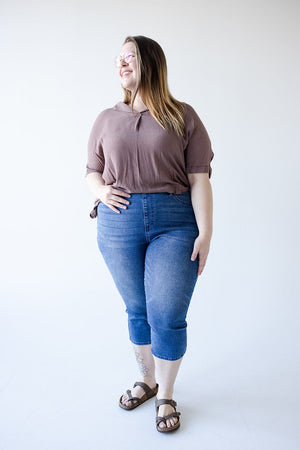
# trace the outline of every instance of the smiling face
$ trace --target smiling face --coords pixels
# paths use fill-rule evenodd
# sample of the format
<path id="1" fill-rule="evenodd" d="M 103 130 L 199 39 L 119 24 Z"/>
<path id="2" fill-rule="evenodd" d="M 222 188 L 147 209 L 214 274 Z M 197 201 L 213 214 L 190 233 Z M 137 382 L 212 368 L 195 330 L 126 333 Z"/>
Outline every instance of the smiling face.
<path id="1" fill-rule="evenodd" d="M 131 58 L 129 62 L 126 62 L 123 58 L 121 61 L 121 65 L 118 69 L 121 81 L 122 87 L 131 91 L 135 89 L 138 82 L 137 66 L 136 55 L 136 50 L 135 46 L 133 42 L 128 42 L 123 45 L 120 54 L 124 56 L 127 52 L 131 52 L 134 54 Z"/>

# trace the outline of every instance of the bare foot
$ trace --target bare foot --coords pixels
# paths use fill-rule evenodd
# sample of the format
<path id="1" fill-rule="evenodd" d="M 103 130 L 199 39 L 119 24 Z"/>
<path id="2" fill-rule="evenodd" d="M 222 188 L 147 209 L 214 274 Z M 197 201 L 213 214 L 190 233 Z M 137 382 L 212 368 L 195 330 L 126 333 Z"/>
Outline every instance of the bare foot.
<path id="1" fill-rule="evenodd" d="M 131 389 L 131 391 L 132 397 L 136 397 L 140 398 L 144 396 L 142 395 L 145 395 L 145 392 L 143 388 L 139 386 L 134 387 L 136 388 Z M 128 402 L 129 398 L 127 394 L 124 394 L 122 397 L 121 401 L 124 405 L 129 407 L 134 405 L 138 401 L 131 402 L 133 401 L 129 401 Z M 156 386 L 156 381 L 154 380 L 150 380 L 152 381 L 146 380 L 148 381 L 142 381 L 145 383 L 152 389 L 154 389 Z"/>
<path id="2" fill-rule="evenodd" d="M 171 405 L 165 404 L 166 405 L 161 405 L 158 410 L 158 416 L 163 417 L 164 417 L 174 412 L 176 410 Z M 160 428 L 171 427 L 175 425 L 178 421 L 178 419 L 177 417 L 173 417 L 171 418 L 166 420 L 166 423 L 163 421 L 160 422 L 159 425 Z"/>

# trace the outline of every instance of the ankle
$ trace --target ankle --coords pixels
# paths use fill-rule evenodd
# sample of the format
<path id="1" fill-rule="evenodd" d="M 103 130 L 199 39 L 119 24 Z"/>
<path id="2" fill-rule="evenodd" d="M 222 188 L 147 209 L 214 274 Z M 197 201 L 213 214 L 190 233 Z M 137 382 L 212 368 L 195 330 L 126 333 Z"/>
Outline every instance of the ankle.
<path id="1" fill-rule="evenodd" d="M 167 399 L 171 400 L 173 396 L 173 390 L 163 390 L 159 389 L 157 394 L 157 398 L 158 400 L 163 399 Z"/>
<path id="2" fill-rule="evenodd" d="M 156 381 L 155 376 L 142 376 L 140 377 L 141 381 L 142 381 L 148 385 L 151 386 L 151 385 L 154 386 L 156 385 Z"/>

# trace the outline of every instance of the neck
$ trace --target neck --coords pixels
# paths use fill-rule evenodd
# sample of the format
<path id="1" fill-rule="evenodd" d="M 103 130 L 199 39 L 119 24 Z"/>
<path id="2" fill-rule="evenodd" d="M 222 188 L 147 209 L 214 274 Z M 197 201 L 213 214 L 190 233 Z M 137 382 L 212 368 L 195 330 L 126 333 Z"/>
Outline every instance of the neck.
<path id="1" fill-rule="evenodd" d="M 137 95 L 134 102 L 133 106 L 134 110 L 139 111 L 141 111 L 147 109 L 147 107 L 143 102 L 141 97 L 138 93 Z"/>

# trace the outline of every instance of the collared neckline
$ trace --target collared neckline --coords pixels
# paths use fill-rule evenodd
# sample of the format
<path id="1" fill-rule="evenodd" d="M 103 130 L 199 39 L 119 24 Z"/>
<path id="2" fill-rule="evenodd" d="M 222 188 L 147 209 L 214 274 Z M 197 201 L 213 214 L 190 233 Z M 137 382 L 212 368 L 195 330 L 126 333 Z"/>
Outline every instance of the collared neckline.
<path id="1" fill-rule="evenodd" d="M 121 111 L 133 113 L 132 112 L 131 106 L 121 101 L 114 106 L 114 109 Z M 148 108 L 144 108 L 146 109 L 140 111 L 134 110 L 133 111 L 134 113 L 139 114 L 150 110 Z"/>

